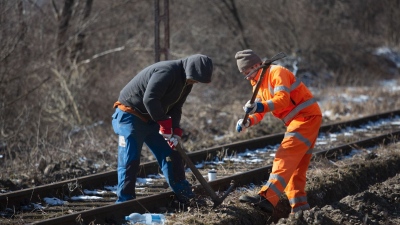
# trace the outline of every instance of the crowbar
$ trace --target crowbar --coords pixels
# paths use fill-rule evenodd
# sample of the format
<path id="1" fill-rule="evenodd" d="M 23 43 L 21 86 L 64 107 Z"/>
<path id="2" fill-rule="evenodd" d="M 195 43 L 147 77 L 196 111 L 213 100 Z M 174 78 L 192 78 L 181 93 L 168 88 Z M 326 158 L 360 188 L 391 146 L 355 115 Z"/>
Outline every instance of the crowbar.
<path id="1" fill-rule="evenodd" d="M 261 85 L 263 78 L 266 72 L 270 66 L 273 62 L 283 58 L 287 56 L 286 55 L 284 52 L 281 52 L 277 54 L 270 59 L 265 60 L 261 65 L 260 67 L 256 68 L 250 72 L 249 73 L 245 78 L 246 78 L 252 74 L 253 73 L 257 71 L 261 68 L 262 68 L 261 74 L 259 79 L 254 89 L 252 97 L 250 101 L 251 104 L 254 103 L 256 97 L 259 89 Z M 246 113 L 243 119 L 242 124 L 244 127 L 249 115 L 250 114 Z"/>
<path id="2" fill-rule="evenodd" d="M 232 190 L 234 186 L 234 181 L 232 180 L 228 189 L 224 194 L 223 196 L 219 197 L 216 194 L 209 184 L 201 174 L 197 168 L 195 166 L 191 160 L 183 150 L 180 142 L 179 141 L 175 148 L 180 154 L 183 159 L 189 167 L 203 187 L 207 192 L 210 196 L 213 202 L 214 203 L 213 208 L 215 208 L 220 205 Z"/>

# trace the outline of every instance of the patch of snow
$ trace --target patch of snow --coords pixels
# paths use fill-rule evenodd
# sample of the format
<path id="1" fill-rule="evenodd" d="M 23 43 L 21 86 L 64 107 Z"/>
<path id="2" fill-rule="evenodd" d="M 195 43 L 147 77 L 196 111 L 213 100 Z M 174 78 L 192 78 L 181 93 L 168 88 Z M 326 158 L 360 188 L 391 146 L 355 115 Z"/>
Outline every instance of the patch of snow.
<path id="1" fill-rule="evenodd" d="M 45 197 L 43 200 L 49 205 L 56 206 L 60 206 L 65 204 L 68 202 L 58 199 L 59 198 L 55 198 Z"/>
<path id="2" fill-rule="evenodd" d="M 94 200 L 103 199 L 103 197 L 94 196 L 80 195 L 78 196 L 74 196 L 69 199 L 73 201 L 89 200 Z"/>

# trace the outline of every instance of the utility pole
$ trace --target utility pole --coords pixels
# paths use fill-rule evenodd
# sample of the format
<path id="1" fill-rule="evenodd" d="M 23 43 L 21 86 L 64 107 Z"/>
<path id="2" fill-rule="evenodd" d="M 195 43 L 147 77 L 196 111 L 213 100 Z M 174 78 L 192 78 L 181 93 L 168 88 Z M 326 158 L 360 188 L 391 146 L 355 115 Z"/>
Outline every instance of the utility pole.
<path id="1" fill-rule="evenodd" d="M 163 8 L 162 6 L 163 12 L 160 12 L 160 0 L 154 0 L 155 14 L 155 62 L 159 62 L 163 53 L 164 57 L 164 60 L 168 60 L 169 46 L 169 0 L 162 0 L 163 2 Z M 164 45 L 160 47 L 160 37 L 164 37 Z M 160 33 L 160 25 L 161 23 L 164 27 L 164 31 L 161 35 Z"/>

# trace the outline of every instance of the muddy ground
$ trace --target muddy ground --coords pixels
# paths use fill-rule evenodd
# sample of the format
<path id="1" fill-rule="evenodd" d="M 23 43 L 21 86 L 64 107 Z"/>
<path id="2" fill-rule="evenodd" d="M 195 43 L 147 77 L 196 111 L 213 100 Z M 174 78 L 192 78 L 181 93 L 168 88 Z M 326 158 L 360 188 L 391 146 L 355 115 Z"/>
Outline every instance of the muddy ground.
<path id="1" fill-rule="evenodd" d="M 167 214 L 167 225 L 200 224 L 241 224 L 245 225 L 258 224 L 288 224 L 297 225 L 310 224 L 333 225 L 353 224 L 368 225 L 378 225 L 400 224 L 400 144 L 395 144 L 388 146 L 382 146 L 372 152 L 365 150 L 363 154 L 359 154 L 347 159 L 331 161 L 314 158 L 310 166 L 308 173 L 306 189 L 311 210 L 292 215 L 290 215 L 290 207 L 284 194 L 272 215 L 267 214 L 257 208 L 237 201 L 241 194 L 255 194 L 261 186 L 243 187 L 238 188 L 226 198 L 222 205 L 215 209 L 211 209 L 212 203 L 208 196 L 199 196 L 208 203 L 209 207 L 191 207 L 184 209 L 176 208 L 160 209 L 161 212 Z M 72 161 L 67 161 L 57 164 L 50 164 L 43 168 L 44 172 L 41 177 L 22 176 L 17 183 L 6 180 L 0 181 L 0 189 L 5 190 L 18 189 L 22 187 L 30 187 L 34 184 L 51 182 L 89 174 L 106 169 L 102 167 L 91 167 L 96 162 L 88 162 L 80 163 Z"/>
<path id="2" fill-rule="evenodd" d="M 308 173 L 307 189 L 309 202 L 311 210 L 300 212 L 294 215 L 290 215 L 290 207 L 284 194 L 272 215 L 265 213 L 259 209 L 237 201 L 238 197 L 244 193 L 255 194 L 260 187 L 244 189 L 238 189 L 227 197 L 222 205 L 216 209 L 191 207 L 186 211 L 172 213 L 167 217 L 169 225 L 192 224 L 238 224 L 251 225 L 280 224 L 303 225 L 310 224 L 333 225 L 379 225 L 400 224 L 400 144 L 382 148 L 373 153 L 369 152 L 344 160 L 334 162 L 325 160 L 314 160 Z M 213 202 L 208 201 L 211 207 Z"/>

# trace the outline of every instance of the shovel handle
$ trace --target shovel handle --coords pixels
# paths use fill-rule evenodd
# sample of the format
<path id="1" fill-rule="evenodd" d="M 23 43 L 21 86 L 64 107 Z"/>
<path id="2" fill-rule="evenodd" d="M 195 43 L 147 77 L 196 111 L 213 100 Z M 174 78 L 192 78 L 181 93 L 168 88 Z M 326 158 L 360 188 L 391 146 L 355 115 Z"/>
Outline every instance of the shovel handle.
<path id="1" fill-rule="evenodd" d="M 183 159 L 189 167 L 203 187 L 207 192 L 210 196 L 214 203 L 214 205 L 222 203 L 222 202 L 211 187 L 204 178 L 189 158 L 184 151 L 181 146 L 181 145 L 180 141 L 176 146 L 175 148 L 180 154 Z"/>

